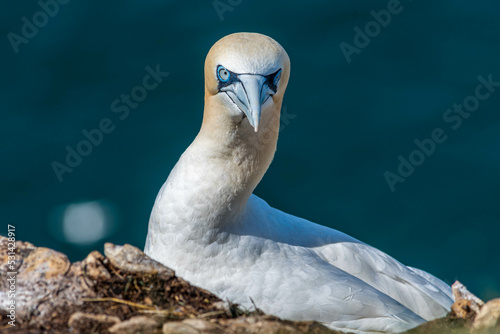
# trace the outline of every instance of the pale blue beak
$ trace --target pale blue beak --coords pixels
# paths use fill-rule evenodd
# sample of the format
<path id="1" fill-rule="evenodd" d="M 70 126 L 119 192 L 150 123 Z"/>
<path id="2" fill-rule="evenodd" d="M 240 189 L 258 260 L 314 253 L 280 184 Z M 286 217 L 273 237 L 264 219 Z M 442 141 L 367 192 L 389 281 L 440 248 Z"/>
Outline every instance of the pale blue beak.
<path id="1" fill-rule="evenodd" d="M 261 112 L 261 107 L 270 96 L 274 93 L 268 86 L 266 77 L 261 75 L 247 74 L 238 74 L 238 80 L 234 82 L 234 83 L 223 88 L 220 90 L 225 92 L 244 114 L 247 117 L 250 124 L 257 133 Z"/>

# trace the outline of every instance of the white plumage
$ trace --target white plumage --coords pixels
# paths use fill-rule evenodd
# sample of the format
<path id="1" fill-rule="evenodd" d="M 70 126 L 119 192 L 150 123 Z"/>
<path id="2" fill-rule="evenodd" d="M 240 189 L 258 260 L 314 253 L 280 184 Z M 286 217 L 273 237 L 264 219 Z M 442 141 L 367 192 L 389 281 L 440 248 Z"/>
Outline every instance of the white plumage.
<path id="1" fill-rule="evenodd" d="M 205 110 L 202 128 L 194 141 L 181 157 L 160 191 L 151 214 L 145 251 L 149 256 L 174 269 L 179 276 L 226 299 L 252 309 L 251 299 L 265 312 L 293 320 L 317 320 L 334 329 L 359 332 L 401 332 L 428 320 L 444 316 L 452 304 L 451 288 L 431 274 L 405 266 L 386 254 L 343 233 L 285 213 L 273 208 L 252 193 L 271 162 L 275 151 L 279 129 L 279 114 L 290 71 L 289 59 L 283 48 L 269 37 L 258 34 L 241 33 L 227 36 L 216 43 L 209 52 L 205 65 Z"/>

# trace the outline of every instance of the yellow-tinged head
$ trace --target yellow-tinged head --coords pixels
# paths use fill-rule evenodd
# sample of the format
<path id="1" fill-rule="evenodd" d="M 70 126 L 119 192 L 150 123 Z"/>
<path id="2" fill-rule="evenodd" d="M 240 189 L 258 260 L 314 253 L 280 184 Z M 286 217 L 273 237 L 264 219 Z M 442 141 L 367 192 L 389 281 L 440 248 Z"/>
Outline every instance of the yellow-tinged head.
<path id="1" fill-rule="evenodd" d="M 290 60 L 285 50 L 276 41 L 269 37 L 258 33 L 235 33 L 222 38 L 212 46 L 206 58 L 205 65 L 205 110 L 204 123 L 212 121 L 218 122 L 218 126 L 224 124 L 231 128 L 237 127 L 243 130 L 249 128 L 257 132 L 259 127 L 274 126 L 279 126 L 279 114 L 284 93 L 288 82 L 290 71 Z M 267 124 L 274 120 L 271 124 Z"/>

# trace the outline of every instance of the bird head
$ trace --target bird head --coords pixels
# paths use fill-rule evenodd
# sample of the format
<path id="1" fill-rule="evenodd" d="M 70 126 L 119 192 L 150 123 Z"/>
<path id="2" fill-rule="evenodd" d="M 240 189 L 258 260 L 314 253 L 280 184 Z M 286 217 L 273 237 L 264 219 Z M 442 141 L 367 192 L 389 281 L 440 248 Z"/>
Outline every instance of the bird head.
<path id="1" fill-rule="evenodd" d="M 213 45 L 206 58 L 205 65 L 205 114 L 208 108 L 212 118 L 216 116 L 218 120 L 228 124 L 257 132 L 259 128 L 268 126 L 267 122 L 274 117 L 279 127 L 279 114 L 284 93 L 288 82 L 290 70 L 290 60 L 285 50 L 276 41 L 269 37 L 258 33 L 235 33 L 221 39 Z"/>

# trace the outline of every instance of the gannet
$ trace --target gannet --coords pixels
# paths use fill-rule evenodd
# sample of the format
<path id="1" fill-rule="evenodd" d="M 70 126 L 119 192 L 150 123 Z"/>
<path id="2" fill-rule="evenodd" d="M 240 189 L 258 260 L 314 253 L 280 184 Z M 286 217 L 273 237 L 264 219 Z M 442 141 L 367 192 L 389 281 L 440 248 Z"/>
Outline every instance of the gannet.
<path id="1" fill-rule="evenodd" d="M 283 47 L 270 37 L 255 33 L 237 33 L 226 36 L 212 46 L 205 60 L 205 102 L 203 122 L 199 133 L 177 162 L 157 196 L 150 218 L 145 253 L 154 259 L 175 270 L 180 277 L 219 296 L 249 309 L 254 305 L 266 313 L 293 320 L 316 320 L 334 329 L 361 333 L 382 332 L 400 332 L 446 314 L 453 301 L 450 287 L 439 279 L 425 272 L 402 264 L 383 252 L 341 232 L 277 210 L 252 193 L 270 165 L 276 150 L 280 120 L 280 110 L 290 74 L 290 60 Z"/>

